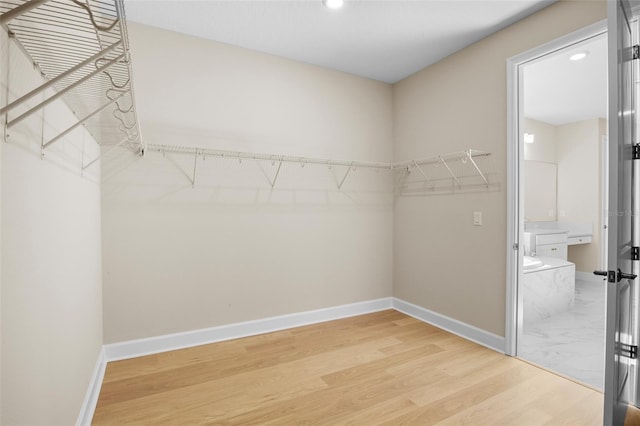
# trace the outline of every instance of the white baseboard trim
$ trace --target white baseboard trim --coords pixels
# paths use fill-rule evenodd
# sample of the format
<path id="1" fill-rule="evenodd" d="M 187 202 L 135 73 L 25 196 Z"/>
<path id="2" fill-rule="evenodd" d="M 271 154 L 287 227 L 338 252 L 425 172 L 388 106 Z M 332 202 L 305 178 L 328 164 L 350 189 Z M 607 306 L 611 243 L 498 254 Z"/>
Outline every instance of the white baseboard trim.
<path id="1" fill-rule="evenodd" d="M 76 422 L 76 426 L 87 426 L 91 425 L 92 419 L 95 411 L 104 377 L 107 362 L 105 356 L 105 351 L 103 346 L 99 352 L 98 357 L 82 406 Z"/>
<path id="2" fill-rule="evenodd" d="M 312 324 L 365 314 L 393 308 L 392 297 L 379 299 L 291 314 L 209 328 L 116 343 L 104 345 L 105 357 L 107 362 L 137 357 L 228 340 L 272 332 Z"/>
<path id="3" fill-rule="evenodd" d="M 501 353 L 505 353 L 505 338 L 465 323 L 397 298 L 393 298 L 393 308 L 401 312 L 464 338 Z"/>
<path id="4" fill-rule="evenodd" d="M 575 273 L 575 277 L 576 279 L 593 283 L 603 283 L 606 279 L 605 277 L 597 276 L 590 272 L 576 271 Z"/>

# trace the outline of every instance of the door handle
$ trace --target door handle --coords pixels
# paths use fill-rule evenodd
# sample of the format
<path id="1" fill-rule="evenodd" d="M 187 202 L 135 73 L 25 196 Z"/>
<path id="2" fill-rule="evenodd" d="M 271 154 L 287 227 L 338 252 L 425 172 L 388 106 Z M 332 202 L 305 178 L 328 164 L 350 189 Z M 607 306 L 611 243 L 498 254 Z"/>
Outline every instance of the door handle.
<path id="1" fill-rule="evenodd" d="M 638 276 L 635 274 L 624 273 L 619 269 L 616 271 L 603 271 L 599 270 L 593 271 L 594 276 L 595 275 L 608 277 L 608 282 L 615 283 L 619 282 L 623 279 L 629 279 L 633 280 Z"/>
<path id="2" fill-rule="evenodd" d="M 630 274 L 621 272 L 619 268 L 618 270 L 618 281 L 620 281 L 622 279 L 628 279 L 632 280 L 636 278 L 638 276 L 635 274 Z"/>

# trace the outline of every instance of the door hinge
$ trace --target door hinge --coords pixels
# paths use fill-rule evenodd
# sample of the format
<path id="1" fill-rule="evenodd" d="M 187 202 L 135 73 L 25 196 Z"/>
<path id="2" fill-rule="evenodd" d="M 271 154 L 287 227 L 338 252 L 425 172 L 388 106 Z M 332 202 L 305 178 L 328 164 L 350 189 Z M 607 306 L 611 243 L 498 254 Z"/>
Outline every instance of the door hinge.
<path id="1" fill-rule="evenodd" d="M 634 246 L 631 251 L 632 260 L 640 260 L 640 247 Z"/>
<path id="2" fill-rule="evenodd" d="M 638 346 L 636 345 L 631 345 L 620 343 L 619 346 L 620 355 L 630 359 L 637 359 L 638 351 Z"/>
<path id="3" fill-rule="evenodd" d="M 632 50 L 633 54 L 632 59 L 636 60 L 636 59 L 640 58 L 640 46 L 638 45 L 634 45 L 633 47 L 632 45 Z"/>
<path id="4" fill-rule="evenodd" d="M 640 159 L 640 144 L 637 143 L 633 145 L 633 160 L 637 160 Z"/>

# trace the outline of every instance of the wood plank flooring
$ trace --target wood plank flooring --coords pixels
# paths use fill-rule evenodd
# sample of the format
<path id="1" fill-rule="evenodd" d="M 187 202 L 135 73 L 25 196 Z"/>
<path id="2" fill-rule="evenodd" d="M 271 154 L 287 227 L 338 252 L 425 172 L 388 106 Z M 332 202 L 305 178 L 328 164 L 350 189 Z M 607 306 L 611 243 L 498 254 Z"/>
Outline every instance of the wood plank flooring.
<path id="1" fill-rule="evenodd" d="M 193 425 L 220 424 L 253 425 L 465 425 L 601 425 L 603 397 L 600 393 L 513 358 L 495 352 L 393 310 L 380 312 L 262 335 L 127 360 L 109 363 L 93 421 L 94 425 L 148 424 Z"/>

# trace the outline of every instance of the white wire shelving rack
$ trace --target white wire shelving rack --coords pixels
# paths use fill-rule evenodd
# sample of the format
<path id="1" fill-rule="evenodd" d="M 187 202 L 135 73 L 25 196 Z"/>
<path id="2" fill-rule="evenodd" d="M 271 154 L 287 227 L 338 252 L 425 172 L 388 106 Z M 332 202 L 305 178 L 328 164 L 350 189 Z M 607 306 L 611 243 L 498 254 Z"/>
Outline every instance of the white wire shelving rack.
<path id="1" fill-rule="evenodd" d="M 0 108 L 0 114 L 5 115 L 5 136 L 16 125 L 58 99 L 62 99 L 77 117 L 77 122 L 50 139 L 42 142 L 42 153 L 80 126 L 84 126 L 102 148 L 126 148 L 136 154 L 142 155 L 144 151 L 136 110 L 128 39 L 122 0 L 0 0 L 0 24 L 8 32 L 9 36 L 28 57 L 44 79 L 44 83 L 27 93 L 20 94 Z M 83 161 L 83 170 L 100 160 L 101 156 Z M 44 93 L 54 93 L 41 102 L 33 105 L 34 100 Z"/>
<path id="2" fill-rule="evenodd" d="M 387 170 L 397 176 L 395 185 L 401 193 L 424 193 L 452 189 L 462 190 L 466 188 L 489 189 L 493 184 L 480 163 L 492 155 L 487 152 L 471 149 L 419 159 L 392 163 L 319 158 L 214 149 L 205 147 L 171 145 L 143 144 L 136 109 L 123 0 L 0 0 L 0 24 L 19 48 L 25 53 L 43 77 L 45 83 L 26 93 L 17 95 L 0 108 L 0 115 L 5 115 L 5 132 L 58 99 L 62 99 L 78 118 L 77 122 L 50 139 L 42 142 L 42 152 L 82 125 L 103 149 L 97 157 L 83 161 L 82 171 L 94 164 L 102 157 L 119 148 L 125 148 L 141 156 L 147 151 L 194 156 L 190 182 L 195 186 L 199 158 L 212 157 L 242 160 L 269 161 L 275 167 L 273 177 L 267 177 L 272 188 L 276 186 L 282 165 L 290 163 L 343 167 L 344 174 L 336 181 L 338 189 L 342 189 L 350 174 L 359 168 L 366 169 Z M 44 93 L 54 93 L 34 105 L 35 100 Z"/>
<path id="3" fill-rule="evenodd" d="M 308 164 L 325 166 L 329 168 L 335 166 L 345 168 L 344 174 L 337 184 L 338 190 L 342 188 L 350 173 L 358 168 L 384 170 L 392 172 L 399 172 L 400 177 L 396 183 L 400 191 L 406 193 L 420 192 L 424 193 L 441 191 L 450 188 L 454 190 L 477 189 L 489 189 L 495 185 L 489 180 L 490 173 L 482 170 L 480 162 L 489 158 L 492 153 L 471 149 L 424 158 L 391 163 L 334 159 L 284 155 L 241 151 L 222 150 L 202 147 L 155 144 L 147 144 L 145 149 L 149 152 L 156 152 L 165 154 L 181 154 L 193 156 L 193 166 L 190 182 L 195 186 L 198 167 L 198 162 L 200 158 L 212 157 L 235 160 L 250 160 L 271 162 L 275 167 L 275 175 L 267 180 L 273 189 L 276 185 L 281 168 L 284 163 L 295 163 L 303 166 Z M 406 178 L 417 170 L 419 179 L 411 181 Z"/>

